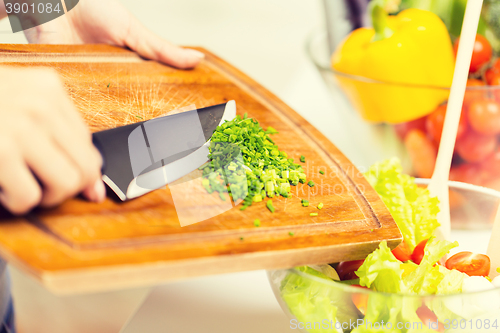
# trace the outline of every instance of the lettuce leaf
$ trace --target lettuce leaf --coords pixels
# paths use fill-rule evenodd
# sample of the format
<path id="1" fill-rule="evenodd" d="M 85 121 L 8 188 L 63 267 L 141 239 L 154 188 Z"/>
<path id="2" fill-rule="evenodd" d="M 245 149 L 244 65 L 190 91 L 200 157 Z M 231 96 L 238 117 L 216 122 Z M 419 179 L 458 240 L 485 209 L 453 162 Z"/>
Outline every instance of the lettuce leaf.
<path id="1" fill-rule="evenodd" d="M 402 274 L 401 263 L 392 253 L 388 247 L 386 241 L 382 241 L 377 249 L 369 255 L 367 257 L 364 262 L 356 272 L 356 274 L 360 279 L 360 285 L 370 288 L 377 291 L 389 293 L 397 293 L 401 291 Z"/>
<path id="2" fill-rule="evenodd" d="M 359 317 L 359 313 L 350 298 L 350 293 L 344 292 L 341 285 L 337 288 L 328 284 L 319 282 L 307 277 L 303 277 L 297 273 L 291 272 L 283 279 L 280 289 L 282 298 L 287 305 L 289 310 L 296 318 L 299 322 L 306 323 L 315 323 L 336 322 L 345 323 L 355 322 Z M 309 333 L 338 333 L 335 327 L 331 324 L 324 327 L 319 327 L 308 329 Z M 324 274 L 306 266 L 296 268 L 298 270 L 336 283 Z"/>
<path id="3" fill-rule="evenodd" d="M 411 176 L 404 174 L 399 159 L 395 158 L 374 164 L 364 175 L 378 193 L 389 210 L 401 231 L 406 243 L 407 243 L 412 251 L 416 245 L 422 241 L 431 237 L 438 226 L 437 215 L 439 211 L 439 200 L 435 197 L 431 197 L 429 191 L 425 188 L 418 187 Z"/>

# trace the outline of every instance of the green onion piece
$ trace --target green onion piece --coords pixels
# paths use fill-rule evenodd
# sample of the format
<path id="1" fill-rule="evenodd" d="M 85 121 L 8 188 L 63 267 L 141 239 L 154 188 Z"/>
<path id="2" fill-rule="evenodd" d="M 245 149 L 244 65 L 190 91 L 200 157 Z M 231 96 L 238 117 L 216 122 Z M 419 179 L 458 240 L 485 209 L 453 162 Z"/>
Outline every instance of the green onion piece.
<path id="1" fill-rule="evenodd" d="M 294 236 L 294 232 L 289 232 L 289 236 Z"/>
<path id="2" fill-rule="evenodd" d="M 315 185 L 313 181 L 309 181 L 308 184 L 308 186 L 313 187 Z"/>
<path id="3" fill-rule="evenodd" d="M 255 227 L 259 227 L 261 226 L 261 222 L 260 219 L 255 219 L 254 221 L 254 225 Z"/>
<path id="4" fill-rule="evenodd" d="M 305 163 L 305 156 L 301 155 L 300 157 L 300 161 L 303 163 Z"/>
<path id="5" fill-rule="evenodd" d="M 323 175 L 326 173 L 322 170 L 320 170 L 319 173 Z"/>
<path id="6" fill-rule="evenodd" d="M 318 216 L 318 213 L 310 213 L 310 216 L 313 217 Z"/>
<path id="7" fill-rule="evenodd" d="M 272 200 L 268 200 L 266 204 L 267 208 L 273 213 L 275 212 L 275 208 L 274 208 Z"/>
<path id="8" fill-rule="evenodd" d="M 317 207 L 320 211 L 323 207 L 324 206 L 322 202 L 320 202 Z"/>
<path id="9" fill-rule="evenodd" d="M 261 202 L 263 200 L 261 194 L 258 194 L 253 197 L 253 202 Z"/>
<path id="10" fill-rule="evenodd" d="M 303 198 L 301 202 L 303 207 L 308 207 L 309 205 L 309 201 L 304 199 Z"/>
<path id="11" fill-rule="evenodd" d="M 240 237 L 240 241 L 243 241 L 245 239 L 242 237 Z"/>

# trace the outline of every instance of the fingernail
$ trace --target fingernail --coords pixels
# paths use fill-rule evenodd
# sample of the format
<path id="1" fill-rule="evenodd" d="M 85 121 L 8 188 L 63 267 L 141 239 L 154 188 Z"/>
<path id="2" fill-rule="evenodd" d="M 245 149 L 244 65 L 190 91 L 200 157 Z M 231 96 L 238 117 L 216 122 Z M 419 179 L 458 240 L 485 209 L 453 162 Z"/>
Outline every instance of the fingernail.
<path id="1" fill-rule="evenodd" d="M 205 54 L 199 51 L 192 49 L 186 49 L 191 55 L 196 57 L 200 59 L 200 60 L 205 58 Z"/>
<path id="2" fill-rule="evenodd" d="M 93 187 L 94 192 L 93 197 L 93 201 L 98 202 L 103 202 L 106 196 L 106 191 L 105 186 L 102 180 L 100 179 L 98 179 L 95 183 Z"/>

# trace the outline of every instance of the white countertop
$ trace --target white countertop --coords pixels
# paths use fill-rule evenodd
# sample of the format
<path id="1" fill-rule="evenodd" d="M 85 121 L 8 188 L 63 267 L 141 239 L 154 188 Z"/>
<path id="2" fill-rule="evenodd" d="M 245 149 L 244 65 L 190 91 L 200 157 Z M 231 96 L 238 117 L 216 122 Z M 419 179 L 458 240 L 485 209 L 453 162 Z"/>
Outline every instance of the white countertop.
<path id="1" fill-rule="evenodd" d="M 322 25 L 323 15 L 320 0 L 181 0 L 122 0 L 149 29 L 178 44 L 204 46 L 234 65 L 269 89 L 320 130 L 357 164 L 371 163 L 375 157 L 365 155 L 359 148 L 360 141 L 355 134 L 350 132 L 338 110 L 342 103 L 332 97 L 315 68 L 307 58 L 305 51 L 305 40 L 309 33 Z M 144 332 L 180 332 L 184 333 L 215 332 L 219 333 L 248 332 L 271 333 L 290 332 L 289 323 L 274 297 L 264 271 L 206 277 L 155 287 L 141 308 L 136 309 L 149 292 L 147 288 L 108 294 L 60 298 L 49 293 L 17 272 L 13 272 L 14 295 L 22 333 L 67 332 L 118 332 L 117 323 L 136 311 L 124 333 Z M 21 34 L 11 35 L 7 21 L 0 24 L 0 42 L 23 42 L 24 38 Z M 478 235 L 477 244 L 483 244 L 487 234 Z M 115 316 L 108 316 L 110 306 L 115 312 Z M 99 321 L 100 325 L 92 325 L 91 320 Z M 470 237 L 467 233 L 457 236 Z"/>

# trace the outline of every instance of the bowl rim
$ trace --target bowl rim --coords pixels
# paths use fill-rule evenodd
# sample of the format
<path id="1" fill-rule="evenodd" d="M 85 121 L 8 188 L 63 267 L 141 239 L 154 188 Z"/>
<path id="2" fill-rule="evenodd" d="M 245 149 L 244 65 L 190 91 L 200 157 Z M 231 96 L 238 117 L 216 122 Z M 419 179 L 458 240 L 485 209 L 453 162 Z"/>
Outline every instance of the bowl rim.
<path id="1" fill-rule="evenodd" d="M 318 61 L 317 57 L 312 50 L 313 49 L 312 44 L 319 38 L 326 38 L 327 34 L 324 29 L 314 29 L 307 37 L 305 46 L 307 55 L 314 65 L 322 70 L 330 72 L 335 75 L 356 81 L 365 83 L 378 84 L 392 86 L 412 88 L 423 89 L 432 89 L 450 91 L 451 87 L 446 87 L 440 86 L 393 82 L 369 78 L 361 75 L 350 74 L 336 70 Z M 500 85 L 485 85 L 483 86 L 470 86 L 466 87 L 466 91 L 491 91 L 500 90 Z"/>
<path id="2" fill-rule="evenodd" d="M 492 292 L 500 292 L 500 286 L 491 289 L 465 293 L 435 294 L 419 294 L 397 293 L 391 293 L 375 291 L 370 289 L 361 288 L 345 283 L 339 281 L 329 280 L 301 271 L 296 268 L 289 268 L 284 271 L 292 272 L 308 279 L 311 279 L 317 282 L 333 286 L 349 293 L 375 294 L 390 297 L 416 297 L 422 299 L 433 298 L 431 299 L 440 298 L 449 298 L 460 297 L 460 295 L 477 295 L 488 294 Z M 456 181 L 448 181 L 449 188 L 451 187 L 480 193 L 500 199 L 500 192 L 489 188 Z M 428 185 L 431 179 L 419 178 L 415 178 L 415 183 L 421 185 Z"/>

